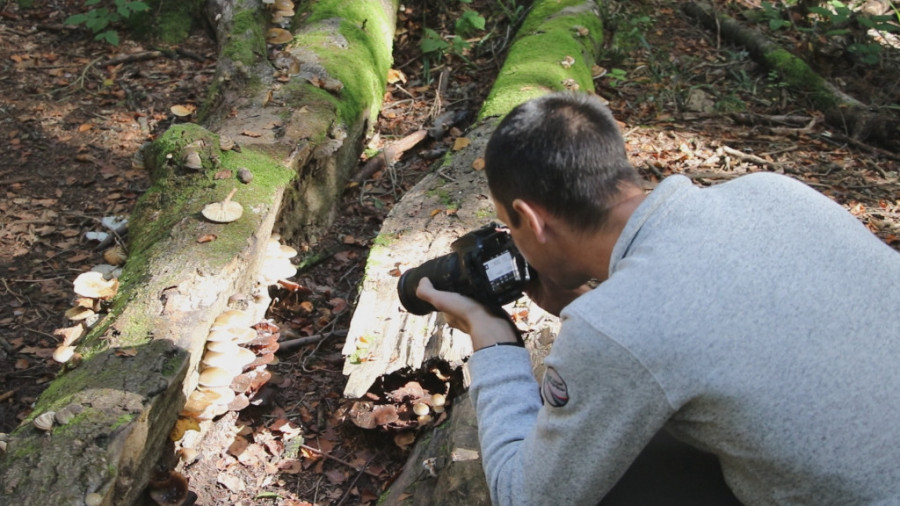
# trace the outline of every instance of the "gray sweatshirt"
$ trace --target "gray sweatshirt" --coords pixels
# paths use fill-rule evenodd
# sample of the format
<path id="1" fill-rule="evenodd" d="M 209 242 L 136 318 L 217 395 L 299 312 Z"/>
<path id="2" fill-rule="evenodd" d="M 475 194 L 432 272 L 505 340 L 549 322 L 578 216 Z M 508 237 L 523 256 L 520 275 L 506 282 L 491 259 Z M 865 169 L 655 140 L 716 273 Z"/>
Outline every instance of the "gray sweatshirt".
<path id="1" fill-rule="evenodd" d="M 562 329 L 546 362 L 549 368 L 540 386 L 532 376 L 528 353 L 519 347 L 495 347 L 478 351 L 469 360 L 485 470 L 495 505 L 595 505 L 614 484 L 651 437 L 663 426 L 681 440 L 717 455 L 728 483 L 737 497 L 747 505 L 786 504 L 827 505 L 900 504 L 900 257 L 841 207 L 798 181 L 772 174 L 754 174 L 702 190 L 681 175 L 667 178 L 644 200 L 628 222 L 612 253 L 609 279 L 562 311 Z"/>

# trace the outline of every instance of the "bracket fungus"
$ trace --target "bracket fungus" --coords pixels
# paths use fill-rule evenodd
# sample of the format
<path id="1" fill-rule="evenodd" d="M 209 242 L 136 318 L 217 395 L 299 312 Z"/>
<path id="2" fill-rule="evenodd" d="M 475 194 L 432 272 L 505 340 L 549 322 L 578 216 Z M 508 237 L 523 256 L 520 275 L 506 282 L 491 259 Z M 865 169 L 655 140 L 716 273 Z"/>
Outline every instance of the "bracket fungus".
<path id="1" fill-rule="evenodd" d="M 231 200 L 237 190 L 235 187 L 223 201 L 206 205 L 201 212 L 204 217 L 211 221 L 219 223 L 228 223 L 238 220 L 242 215 L 243 211 L 243 207 L 240 203 Z"/>

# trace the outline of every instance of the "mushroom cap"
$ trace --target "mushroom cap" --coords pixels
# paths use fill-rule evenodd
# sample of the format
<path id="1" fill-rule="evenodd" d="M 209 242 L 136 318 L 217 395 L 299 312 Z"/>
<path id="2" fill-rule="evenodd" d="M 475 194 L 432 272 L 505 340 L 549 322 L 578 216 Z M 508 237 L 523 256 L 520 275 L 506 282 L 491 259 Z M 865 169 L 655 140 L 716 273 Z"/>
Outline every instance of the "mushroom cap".
<path id="1" fill-rule="evenodd" d="M 441 406 L 441 407 L 445 405 L 446 401 L 445 395 L 438 393 L 436 393 L 431 396 L 431 405 L 435 407 Z"/>
<path id="2" fill-rule="evenodd" d="M 211 221 L 219 223 L 228 223 L 238 220 L 242 215 L 243 211 L 243 207 L 239 202 L 229 201 L 218 202 L 206 205 L 201 212 L 204 217 Z"/>
<path id="3" fill-rule="evenodd" d="M 271 257 L 264 260 L 260 268 L 262 276 L 268 281 L 275 281 L 292 277 L 296 275 L 297 271 L 296 267 L 292 264 L 288 258 L 282 257 Z"/>
<path id="4" fill-rule="evenodd" d="M 88 319 L 96 314 L 91 308 L 87 307 L 80 306 L 76 306 L 71 308 L 65 312 L 65 316 L 70 320 L 75 321 L 80 321 Z"/>
<path id="5" fill-rule="evenodd" d="M 253 352 L 248 349 L 238 347 L 236 351 L 223 353 L 222 352 L 208 351 L 203 355 L 202 362 L 205 365 L 211 367 L 218 367 L 232 371 L 237 370 L 238 375 L 244 368 L 255 360 L 256 356 Z"/>
<path id="6" fill-rule="evenodd" d="M 245 344 L 250 342 L 257 336 L 257 332 L 253 329 L 249 328 L 229 327 L 214 327 L 207 336 L 207 342 L 219 342 L 239 344 Z"/>
<path id="7" fill-rule="evenodd" d="M 33 421 L 33 425 L 37 428 L 44 431 L 50 431 L 53 426 L 55 421 L 54 419 L 55 415 L 55 411 L 48 411 L 36 417 Z"/>
<path id="8" fill-rule="evenodd" d="M 428 414 L 431 408 L 426 404 L 422 402 L 419 402 L 413 405 L 413 410 L 416 415 L 420 416 L 424 416 Z"/>
<path id="9" fill-rule="evenodd" d="M 80 274 L 73 282 L 75 293 L 80 296 L 98 299 L 108 299 L 112 297 L 116 294 L 118 287 L 118 279 L 105 280 L 103 274 L 99 272 L 90 271 Z"/>
<path id="10" fill-rule="evenodd" d="M 210 367 L 203 370 L 200 374 L 198 383 L 202 386 L 207 387 L 226 387 L 230 385 L 235 375 L 228 370 L 216 367 Z"/>
<path id="11" fill-rule="evenodd" d="M 250 315 L 246 311 L 235 309 L 227 310 L 217 316 L 213 322 L 212 329 L 235 327 L 250 327 L 252 323 Z"/>
<path id="12" fill-rule="evenodd" d="M 53 357 L 54 360 L 60 363 L 65 363 L 72 359 L 75 354 L 75 347 L 68 345 L 61 345 L 54 350 Z"/>
<path id="13" fill-rule="evenodd" d="M 268 30 L 266 34 L 266 42 L 270 44 L 284 44 L 289 42 L 293 40 L 293 35 L 287 30 L 279 28 L 273 27 Z"/>
<path id="14" fill-rule="evenodd" d="M 198 170 L 203 168 L 202 164 L 202 160 L 199 154 L 196 150 L 192 149 L 188 149 L 183 152 L 183 156 L 184 166 L 189 169 Z"/>
<path id="15" fill-rule="evenodd" d="M 216 352 L 222 353 L 226 353 L 235 352 L 239 348 L 238 344 L 234 341 L 212 341 L 208 340 L 206 344 L 206 350 Z"/>

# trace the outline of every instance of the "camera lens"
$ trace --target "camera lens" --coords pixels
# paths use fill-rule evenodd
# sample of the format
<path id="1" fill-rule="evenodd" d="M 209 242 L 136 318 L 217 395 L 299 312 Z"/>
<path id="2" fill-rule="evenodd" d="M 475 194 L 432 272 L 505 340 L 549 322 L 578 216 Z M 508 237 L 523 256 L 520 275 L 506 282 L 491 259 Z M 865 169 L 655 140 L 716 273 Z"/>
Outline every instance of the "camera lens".
<path id="1" fill-rule="evenodd" d="M 424 315 L 437 310 L 434 306 L 416 296 L 416 289 L 421 278 L 428 277 L 435 289 L 449 291 L 459 291 L 456 286 L 460 278 L 458 254 L 454 252 L 427 261 L 417 267 L 408 270 L 400 277 L 397 288 L 400 301 L 409 312 L 418 315 Z"/>

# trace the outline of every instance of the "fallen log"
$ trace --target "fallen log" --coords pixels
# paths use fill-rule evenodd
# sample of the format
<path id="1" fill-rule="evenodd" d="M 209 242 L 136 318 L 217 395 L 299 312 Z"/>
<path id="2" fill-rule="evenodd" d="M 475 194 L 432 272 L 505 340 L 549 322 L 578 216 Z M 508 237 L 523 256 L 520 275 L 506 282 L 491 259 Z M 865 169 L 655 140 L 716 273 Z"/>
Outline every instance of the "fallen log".
<path id="1" fill-rule="evenodd" d="M 714 9 L 710 4 L 702 2 L 690 2 L 682 4 L 683 11 L 706 28 L 726 40 L 747 49 L 751 56 L 768 69 L 776 71 L 795 92 L 807 94 L 815 106 L 824 114 L 827 123 L 856 141 L 872 141 L 893 149 L 898 149 L 897 140 L 900 136 L 900 123 L 894 111 L 878 111 L 871 108 L 840 90 L 817 73 L 803 60 L 770 40 L 761 33 L 745 26 L 734 19 Z"/>
<path id="2" fill-rule="evenodd" d="M 396 1 L 370 2 L 342 14 L 333 2 L 312 6 L 306 23 L 294 33 L 294 45 L 267 45 L 265 37 L 270 20 L 263 4 L 253 1 L 216 0 L 208 3 L 210 22 L 217 27 L 220 49 L 216 81 L 199 116 L 208 128 L 186 123 L 173 126 L 144 151 L 144 161 L 151 174 L 152 186 L 141 198 L 130 220 L 128 257 L 114 297 L 101 303 L 102 317 L 77 344 L 81 360 L 72 360 L 39 398 L 28 420 L 5 438 L 6 452 L 0 460 L 0 493 L 9 504 L 136 504 L 139 500 L 185 401 L 198 383 L 198 365 L 213 319 L 227 309 L 242 308 L 251 322 L 261 320 L 268 303 L 265 277 L 261 268 L 274 228 L 288 241 L 310 240 L 329 223 L 337 200 L 361 151 L 362 137 L 380 107 L 390 60 Z M 207 204 L 224 200 L 238 202 L 241 217 L 226 223 L 212 222 L 200 213 Z M 289 64 L 278 68 L 267 59 L 271 48 Z M 51 422 L 53 412 L 69 414 Z"/>
<path id="3" fill-rule="evenodd" d="M 480 113 L 478 122 L 452 152 L 397 203 L 384 223 L 369 256 L 360 295 L 343 350 L 348 381 L 344 393 L 349 398 L 363 398 L 379 378 L 403 371 L 416 371 L 436 362 L 464 372 L 464 360 L 473 352 L 467 335 L 449 328 L 440 313 L 417 316 L 402 309 L 397 293 L 398 276 L 404 271 L 450 251 L 450 244 L 458 237 L 492 221 L 494 213 L 483 172 L 482 152 L 500 117 L 525 100 L 554 90 L 594 90 L 591 72 L 602 38 L 602 29 L 595 1 L 536 1 L 511 46 L 509 55 Z M 426 417 L 420 426 L 415 448 L 401 475 L 385 495 L 389 504 L 432 504 L 436 494 L 442 498 L 442 504 L 490 504 L 481 466 L 474 415 L 469 399 L 463 394 L 451 402 L 449 420 L 434 428 Z M 519 325 L 530 330 L 526 338 L 537 371 L 554 335 L 558 321 L 524 299 L 509 306 Z M 368 406 L 361 416 L 369 424 L 379 405 Z M 384 398 L 398 398 L 397 392 L 389 392 Z"/>

